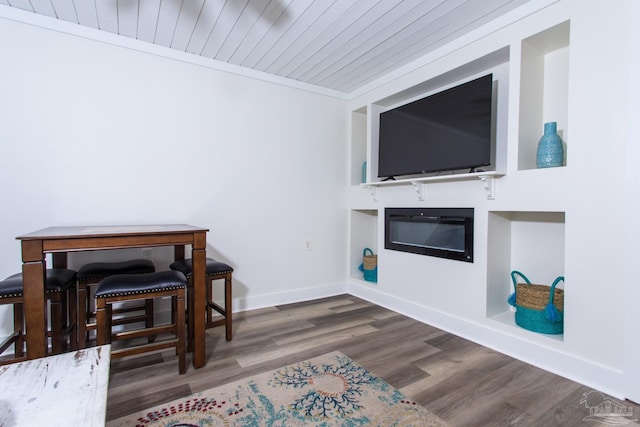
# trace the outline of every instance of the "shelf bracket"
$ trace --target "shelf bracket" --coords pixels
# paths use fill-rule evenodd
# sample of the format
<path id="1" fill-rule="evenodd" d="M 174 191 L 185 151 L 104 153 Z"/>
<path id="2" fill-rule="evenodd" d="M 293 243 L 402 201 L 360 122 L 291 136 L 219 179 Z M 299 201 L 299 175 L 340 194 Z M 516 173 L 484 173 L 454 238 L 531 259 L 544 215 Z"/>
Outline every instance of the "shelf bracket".
<path id="1" fill-rule="evenodd" d="M 479 178 L 482 182 L 485 190 L 487 194 L 487 199 L 490 200 L 494 200 L 495 198 L 495 177 L 493 176 L 480 176 Z"/>
<path id="2" fill-rule="evenodd" d="M 420 201 L 424 201 L 425 199 L 424 195 L 425 193 L 425 184 L 420 182 L 415 181 L 411 181 L 411 185 L 412 185 L 414 190 L 417 194 L 419 202 Z"/>
<path id="3" fill-rule="evenodd" d="M 375 186 L 369 185 L 364 187 L 369 190 L 369 191 L 372 198 L 374 202 L 376 202 L 378 201 L 377 196 L 377 187 Z"/>

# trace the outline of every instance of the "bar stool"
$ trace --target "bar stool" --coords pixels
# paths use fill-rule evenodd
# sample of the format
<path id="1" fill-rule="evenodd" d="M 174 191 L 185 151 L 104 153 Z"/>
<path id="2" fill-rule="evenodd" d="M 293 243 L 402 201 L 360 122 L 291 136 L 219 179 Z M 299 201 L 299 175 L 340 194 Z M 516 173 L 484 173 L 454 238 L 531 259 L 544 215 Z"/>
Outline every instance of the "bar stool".
<path id="1" fill-rule="evenodd" d="M 51 338 L 51 347 L 50 354 L 60 354 L 65 347 L 68 339 L 70 348 L 74 351 L 77 347 L 76 312 L 76 271 L 67 269 L 46 269 L 46 282 L 45 297 L 49 304 L 51 316 L 50 326 L 48 334 Z M 24 287 L 22 273 L 17 273 L 8 277 L 0 283 L 0 304 L 13 304 L 13 318 L 14 322 L 13 333 L 0 344 L 0 355 L 13 345 L 14 349 L 14 358 L 6 361 L 0 361 L 0 365 L 21 361 L 26 359 L 24 352 L 25 333 L 23 304 L 24 300 Z"/>
<path id="2" fill-rule="evenodd" d="M 116 274 L 139 274 L 155 272 L 155 267 L 152 261 L 144 259 L 138 259 L 122 262 L 95 262 L 84 265 L 78 271 L 77 279 L 78 285 L 78 332 L 79 348 L 86 348 L 89 331 L 96 330 L 95 313 L 92 307 L 93 297 L 91 293 L 91 288 L 96 286 L 101 280 Z M 113 320 L 114 325 L 128 324 L 136 322 L 145 321 L 147 326 L 153 325 L 153 300 L 148 300 L 142 305 L 133 305 L 126 307 L 121 307 L 113 310 L 113 315 L 125 314 L 144 310 L 144 314 L 134 315 L 126 315 Z"/>
<path id="3" fill-rule="evenodd" d="M 143 337 L 155 337 L 163 333 L 174 333 L 175 338 L 127 347 L 114 349 L 112 345 L 111 355 L 112 359 L 168 348 L 175 348 L 179 359 L 179 374 L 186 373 L 185 350 L 185 292 L 187 281 L 185 275 L 177 271 L 163 271 L 159 272 L 140 274 L 114 275 L 101 280 L 95 292 L 97 331 L 97 345 L 107 344 L 117 340 L 125 340 Z M 136 300 L 144 300 L 170 296 L 172 300 L 171 324 L 158 326 L 152 325 L 142 329 L 112 332 L 112 303 Z"/>
<path id="4" fill-rule="evenodd" d="M 232 278 L 233 268 L 229 265 L 211 258 L 206 258 L 206 282 L 207 280 L 206 294 L 207 306 L 205 307 L 206 311 L 206 329 L 222 325 L 225 325 L 225 336 L 227 341 L 232 341 Z M 192 259 L 184 259 L 186 260 L 175 261 L 170 265 L 170 269 L 182 272 L 188 278 L 188 288 L 189 308 L 193 307 L 193 278 Z M 213 280 L 224 279 L 224 307 L 213 301 Z M 189 338 L 193 337 L 193 312 L 189 309 L 188 318 Z M 213 310 L 221 314 L 223 319 L 213 320 Z M 189 350 L 191 351 L 192 344 L 190 338 L 189 345 Z"/>

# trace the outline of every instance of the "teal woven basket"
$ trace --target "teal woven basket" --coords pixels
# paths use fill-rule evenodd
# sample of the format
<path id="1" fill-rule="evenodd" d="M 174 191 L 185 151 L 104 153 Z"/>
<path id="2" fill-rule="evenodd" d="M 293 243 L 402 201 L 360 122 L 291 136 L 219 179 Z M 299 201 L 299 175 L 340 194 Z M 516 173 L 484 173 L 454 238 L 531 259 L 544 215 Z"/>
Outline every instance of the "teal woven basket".
<path id="1" fill-rule="evenodd" d="M 557 277 L 551 286 L 531 284 L 528 278 L 518 271 L 513 271 L 511 275 L 515 290 L 509 299 L 509 304 L 516 306 L 515 321 L 518 326 L 531 331 L 547 334 L 562 334 L 564 323 L 564 310 L 563 306 L 564 296 L 564 290 L 555 288 L 559 283 L 564 280 L 564 276 Z M 516 276 L 520 276 L 526 283 L 517 283 Z"/>

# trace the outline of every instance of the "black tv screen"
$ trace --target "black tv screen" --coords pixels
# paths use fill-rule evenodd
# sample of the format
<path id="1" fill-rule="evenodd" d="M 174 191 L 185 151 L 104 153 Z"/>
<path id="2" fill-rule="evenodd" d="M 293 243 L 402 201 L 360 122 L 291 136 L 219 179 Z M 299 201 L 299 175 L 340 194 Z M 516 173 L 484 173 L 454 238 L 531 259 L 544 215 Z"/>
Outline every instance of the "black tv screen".
<path id="1" fill-rule="evenodd" d="M 389 177 L 462 169 L 472 169 L 491 164 L 492 88 L 493 76 L 490 74 L 387 111 L 380 114 L 378 171 L 378 177 Z"/>

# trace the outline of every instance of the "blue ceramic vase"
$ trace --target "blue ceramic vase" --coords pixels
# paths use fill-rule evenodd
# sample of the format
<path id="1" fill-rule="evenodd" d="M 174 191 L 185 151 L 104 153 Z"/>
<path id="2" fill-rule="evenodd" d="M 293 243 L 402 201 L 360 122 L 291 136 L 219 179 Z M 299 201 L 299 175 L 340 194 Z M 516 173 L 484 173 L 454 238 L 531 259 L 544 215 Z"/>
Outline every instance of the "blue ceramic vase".
<path id="1" fill-rule="evenodd" d="M 562 140 L 557 133 L 557 122 L 548 122 L 544 124 L 544 134 L 538 142 L 537 153 L 537 168 L 544 168 L 563 166 L 564 152 Z"/>
<path id="2" fill-rule="evenodd" d="M 362 165 L 361 178 L 361 183 L 363 183 L 363 184 L 367 182 L 367 178 L 366 171 L 367 163 L 365 160 Z"/>

